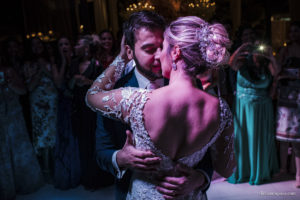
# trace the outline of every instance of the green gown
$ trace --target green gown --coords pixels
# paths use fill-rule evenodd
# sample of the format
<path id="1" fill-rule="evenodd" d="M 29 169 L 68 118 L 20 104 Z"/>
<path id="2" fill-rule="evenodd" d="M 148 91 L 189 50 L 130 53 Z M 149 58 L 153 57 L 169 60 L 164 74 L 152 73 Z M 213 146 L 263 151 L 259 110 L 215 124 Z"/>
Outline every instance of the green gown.
<path id="1" fill-rule="evenodd" d="M 252 185 L 256 185 L 261 184 L 271 179 L 271 175 L 278 171 L 278 165 L 275 141 L 274 128 L 274 118 L 272 100 L 269 96 L 269 87 L 272 82 L 272 77 L 268 74 L 262 74 L 255 80 L 251 77 L 249 72 L 246 67 L 242 67 L 238 72 L 237 77 L 237 90 L 234 108 L 234 124 L 235 140 L 234 144 L 236 160 L 237 163 L 236 170 L 228 180 L 231 183 L 237 183 L 248 182 Z"/>

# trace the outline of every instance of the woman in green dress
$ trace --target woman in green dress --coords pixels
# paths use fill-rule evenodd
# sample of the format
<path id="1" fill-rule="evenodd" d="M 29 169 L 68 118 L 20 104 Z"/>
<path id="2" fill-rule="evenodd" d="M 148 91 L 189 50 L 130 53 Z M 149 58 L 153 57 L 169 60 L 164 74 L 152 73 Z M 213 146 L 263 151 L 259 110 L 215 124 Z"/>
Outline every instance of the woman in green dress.
<path id="1" fill-rule="evenodd" d="M 235 143 L 234 143 L 237 166 L 236 170 L 228 180 L 231 183 L 237 183 L 248 182 L 252 185 L 256 185 L 261 184 L 271 179 L 271 175 L 278 170 L 278 166 L 274 130 L 274 116 L 272 102 L 269 91 L 272 84 L 272 77 L 277 74 L 275 58 L 272 55 L 270 49 L 263 50 L 263 46 L 258 49 L 258 44 L 254 45 L 247 43 L 238 48 L 231 58 L 230 63 L 232 67 L 238 71 L 237 76 L 237 89 L 235 101 L 233 109 L 234 117 L 234 121 Z"/>

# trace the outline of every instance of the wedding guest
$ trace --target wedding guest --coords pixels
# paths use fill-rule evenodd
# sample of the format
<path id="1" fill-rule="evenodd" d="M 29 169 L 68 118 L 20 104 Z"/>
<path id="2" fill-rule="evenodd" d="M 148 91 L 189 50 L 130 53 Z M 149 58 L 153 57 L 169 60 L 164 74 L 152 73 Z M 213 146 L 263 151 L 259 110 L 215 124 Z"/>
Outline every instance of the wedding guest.
<path id="1" fill-rule="evenodd" d="M 45 43 L 45 47 L 47 54 L 47 56 L 51 64 L 54 64 L 57 58 L 56 59 L 57 53 L 56 48 L 57 44 L 56 46 L 56 41 L 50 41 Z"/>
<path id="2" fill-rule="evenodd" d="M 40 161 L 40 163 L 46 182 L 51 183 L 53 182 L 53 160 L 54 162 L 53 152 L 55 144 L 55 140 L 57 119 L 57 90 L 54 84 L 52 73 L 53 68 L 49 61 L 45 47 L 41 40 L 38 38 L 33 38 L 31 41 L 31 48 L 32 56 L 30 62 L 24 67 L 26 80 L 28 89 L 31 109 L 33 144 L 36 153 Z"/>
<path id="3" fill-rule="evenodd" d="M 276 76 L 275 70 L 277 65 L 276 61 L 269 46 L 264 50 L 260 50 L 258 44 L 245 43 L 235 51 L 231 58 L 230 64 L 232 68 L 238 70 L 236 96 L 233 109 L 234 119 L 234 130 L 235 136 L 234 147 L 235 155 L 237 162 L 237 166 L 236 170 L 228 180 L 231 183 L 239 183 L 248 182 L 252 185 L 257 185 L 265 183 L 270 180 L 272 176 L 278 169 L 277 154 L 275 142 L 274 127 L 274 116 L 271 96 L 269 88 L 272 84 L 272 77 Z"/>
<path id="4" fill-rule="evenodd" d="M 62 189 L 66 189 L 73 188 L 79 185 L 81 176 L 80 163 L 78 143 L 78 138 L 74 134 L 72 129 L 71 116 L 72 107 L 73 89 L 69 85 L 71 78 L 70 69 L 71 65 L 71 61 L 73 53 L 72 47 L 70 41 L 67 37 L 61 37 L 58 41 L 58 52 L 59 56 L 57 61 L 55 65 L 53 65 L 53 74 L 54 82 L 58 90 L 57 122 L 57 128 L 55 149 L 54 178 L 54 184 L 56 188 Z"/>
<path id="5" fill-rule="evenodd" d="M 116 55 L 115 54 L 115 40 L 112 32 L 108 30 L 104 30 L 99 34 L 100 40 L 100 44 L 101 48 L 99 57 L 99 61 L 100 61 L 104 69 L 106 69 L 113 60 Z"/>
<path id="6" fill-rule="evenodd" d="M 75 54 L 76 58 L 71 62 L 71 81 L 70 85 L 73 89 L 72 107 L 71 116 L 73 132 L 78 139 L 80 164 L 81 168 L 81 183 L 87 190 L 95 190 L 102 184 L 101 177 L 101 171 L 98 167 L 94 156 L 95 146 L 96 113 L 92 112 L 85 104 L 85 94 L 95 78 L 104 70 L 98 60 L 96 60 L 96 54 L 99 48 L 99 38 L 91 35 L 85 35 L 80 38 L 75 46 Z"/>
<path id="7" fill-rule="evenodd" d="M 15 199 L 17 194 L 27 194 L 35 191 L 43 185 L 43 179 L 40 167 L 28 135 L 22 111 L 22 108 L 19 102 L 19 95 L 26 94 L 26 88 L 22 79 L 18 73 L 10 64 L 10 62 L 5 62 L 0 57 L 0 167 L 0 200 L 10 200 Z"/>
<path id="8" fill-rule="evenodd" d="M 4 55 L 7 59 L 9 63 L 17 72 L 23 81 L 25 81 L 24 68 L 24 58 L 22 54 L 21 50 L 23 46 L 16 38 L 12 37 L 11 37 L 7 39 L 6 39 L 3 46 L 4 46 Z M 19 96 L 20 100 L 26 125 L 31 141 L 32 139 L 32 128 L 30 110 L 29 95 L 26 91 L 26 93 Z"/>
<path id="9" fill-rule="evenodd" d="M 254 43 L 256 39 L 256 36 L 254 31 L 252 27 L 248 25 L 241 25 L 238 29 L 235 34 L 236 36 L 230 49 L 230 53 L 232 53 L 243 44 L 246 43 Z M 227 70 L 226 74 L 227 78 L 227 87 L 229 94 L 226 98 L 226 99 L 232 109 L 234 101 L 234 99 L 236 94 L 237 80 L 237 70 L 227 66 L 226 68 Z"/>
<path id="10" fill-rule="evenodd" d="M 23 72 L 23 67 L 24 61 L 20 54 L 20 48 L 21 44 L 16 38 L 12 37 L 8 38 L 4 41 L 4 55 L 11 66 L 19 73 L 21 78 L 22 78 Z"/>
<path id="11" fill-rule="evenodd" d="M 235 34 L 236 35 L 235 39 L 231 48 L 231 51 L 232 53 L 236 51 L 242 44 L 247 43 L 253 43 L 255 42 L 257 38 L 256 39 L 256 34 L 254 30 L 250 25 L 244 24 L 239 27 Z"/>
<path id="12" fill-rule="evenodd" d="M 277 125 L 276 136 L 280 143 L 280 172 L 283 176 L 288 172 L 287 168 L 288 148 L 291 143 L 294 154 L 295 152 L 296 175 L 296 181 L 295 186 L 300 189 L 300 22 L 293 22 L 290 27 L 289 35 L 290 43 L 284 48 L 280 51 L 279 58 L 280 63 L 282 67 L 282 70 L 278 77 L 278 88 L 277 111 Z"/>

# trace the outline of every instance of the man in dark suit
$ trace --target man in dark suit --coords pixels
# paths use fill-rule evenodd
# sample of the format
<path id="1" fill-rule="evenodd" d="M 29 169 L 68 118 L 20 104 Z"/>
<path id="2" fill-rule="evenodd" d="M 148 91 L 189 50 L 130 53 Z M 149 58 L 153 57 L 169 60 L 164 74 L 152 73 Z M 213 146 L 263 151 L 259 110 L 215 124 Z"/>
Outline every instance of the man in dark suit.
<path id="1" fill-rule="evenodd" d="M 162 17 L 152 12 L 142 11 L 134 14 L 130 17 L 124 30 L 126 41 L 127 58 L 134 59 L 128 63 L 133 69 L 116 83 L 115 88 L 130 86 L 132 87 L 147 88 L 159 87 L 163 86 L 165 82 L 161 74 L 161 70 L 160 61 L 156 57 L 157 52 L 161 50 L 163 39 L 163 32 L 165 27 L 165 23 Z M 132 170 L 139 170 L 148 171 L 155 170 L 155 166 L 159 164 L 160 158 L 156 157 L 152 152 L 135 149 L 131 133 L 125 130 L 131 130 L 125 124 L 105 118 L 98 114 L 96 137 L 96 154 L 98 163 L 100 168 L 113 174 L 116 178 L 116 199 L 125 199 L 127 193 Z M 197 169 L 193 169 L 182 166 L 178 167 L 178 171 L 182 172 L 180 176 L 176 177 L 164 177 L 160 180 L 157 187 L 158 191 L 167 196 L 174 197 L 187 194 L 197 187 L 202 187 L 202 190 L 205 192 L 209 185 L 213 170 L 211 163 L 210 156 L 207 154 L 202 162 L 197 167 Z"/>

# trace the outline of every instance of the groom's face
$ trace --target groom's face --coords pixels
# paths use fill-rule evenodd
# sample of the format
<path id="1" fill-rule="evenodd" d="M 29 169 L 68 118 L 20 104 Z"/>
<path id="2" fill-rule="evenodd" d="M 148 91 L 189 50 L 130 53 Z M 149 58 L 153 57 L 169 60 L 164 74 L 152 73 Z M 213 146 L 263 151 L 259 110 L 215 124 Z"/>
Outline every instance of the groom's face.
<path id="1" fill-rule="evenodd" d="M 158 78 L 162 78 L 162 73 L 160 60 L 158 59 L 156 55 L 160 52 L 162 46 L 163 40 L 163 31 L 158 29 L 150 30 L 145 28 L 141 28 L 135 32 L 135 41 L 133 53 L 133 57 L 136 63 L 136 66 L 139 72 L 144 75 L 144 76 L 150 80 L 154 80 Z"/>

